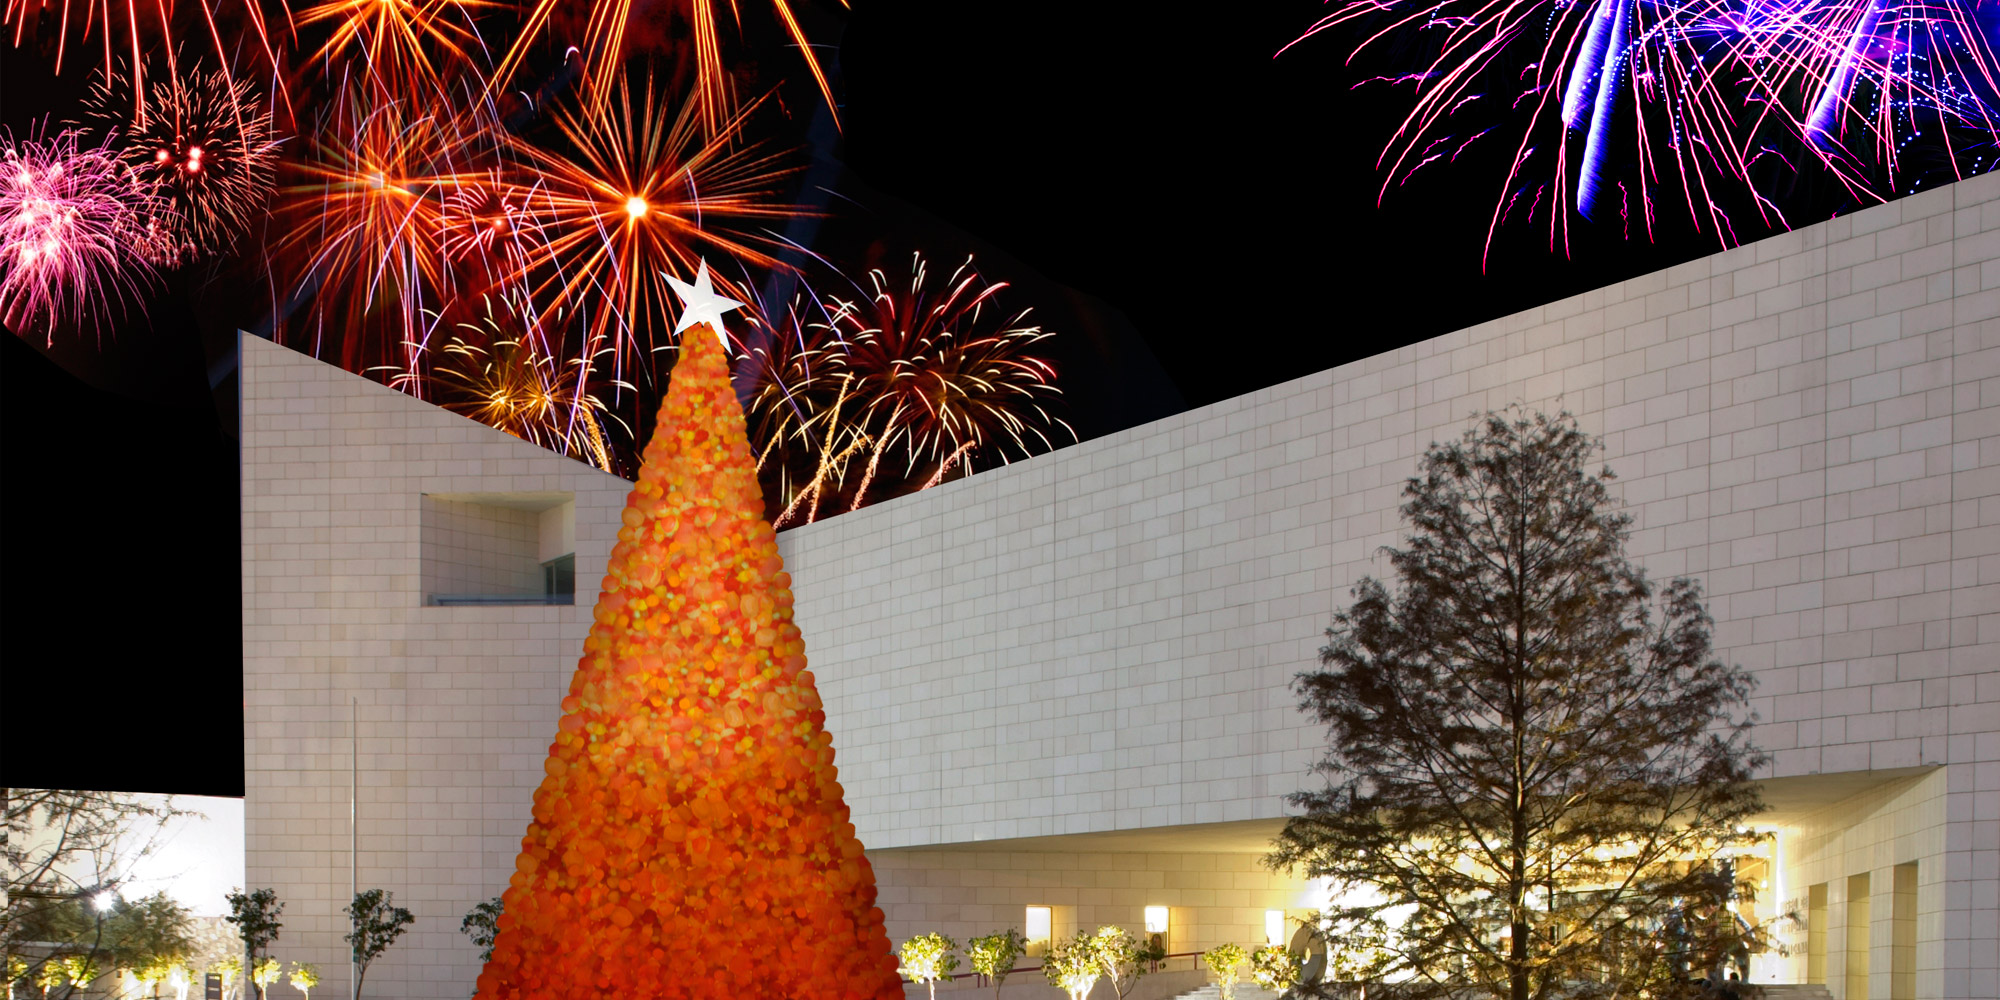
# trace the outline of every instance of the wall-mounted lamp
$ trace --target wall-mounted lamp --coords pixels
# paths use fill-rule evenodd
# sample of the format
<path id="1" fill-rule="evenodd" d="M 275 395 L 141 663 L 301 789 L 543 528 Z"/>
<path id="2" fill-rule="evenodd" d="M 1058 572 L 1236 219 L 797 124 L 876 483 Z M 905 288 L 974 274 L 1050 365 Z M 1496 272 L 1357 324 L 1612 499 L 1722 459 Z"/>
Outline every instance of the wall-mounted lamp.
<path id="1" fill-rule="evenodd" d="M 1284 945 L 1285 915 L 1284 910 L 1267 910 L 1264 917 L 1265 933 L 1269 945 Z"/>
<path id="2" fill-rule="evenodd" d="M 1162 934 L 1167 932 L 1169 921 L 1169 909 L 1165 906 L 1145 906 L 1144 911 L 1144 924 L 1147 934 Z"/>

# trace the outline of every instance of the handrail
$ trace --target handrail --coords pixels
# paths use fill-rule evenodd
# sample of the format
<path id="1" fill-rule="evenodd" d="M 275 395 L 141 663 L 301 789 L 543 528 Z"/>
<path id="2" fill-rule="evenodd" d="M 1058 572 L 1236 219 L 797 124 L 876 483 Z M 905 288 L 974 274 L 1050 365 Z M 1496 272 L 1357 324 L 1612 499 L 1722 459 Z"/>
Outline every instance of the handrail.
<path id="1" fill-rule="evenodd" d="M 574 593 L 552 594 L 427 594 L 427 604 L 431 606 L 504 606 L 537 605 L 567 606 L 574 604 Z"/>
<path id="2" fill-rule="evenodd" d="M 1149 962 L 1148 974 L 1164 971 L 1163 966 L 1172 959 L 1184 957 L 1194 957 L 1198 959 L 1202 952 L 1194 951 L 1168 954 L 1158 961 Z M 954 974 L 947 977 L 943 981 L 953 981 L 970 978 L 981 979 L 980 986 L 988 985 L 986 975 L 976 972 Z M 1014 968 L 1007 973 L 1010 976 L 1022 973 L 1039 971 L 1045 966 L 1036 964 L 1035 966 Z M 1199 969 L 1198 960 L 1194 968 Z"/>

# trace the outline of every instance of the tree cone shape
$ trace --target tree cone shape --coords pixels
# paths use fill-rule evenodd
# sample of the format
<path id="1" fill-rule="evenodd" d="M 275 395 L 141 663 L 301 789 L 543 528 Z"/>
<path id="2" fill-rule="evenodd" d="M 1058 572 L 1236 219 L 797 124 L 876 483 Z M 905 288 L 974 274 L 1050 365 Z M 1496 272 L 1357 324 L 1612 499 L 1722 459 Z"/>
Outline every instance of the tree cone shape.
<path id="1" fill-rule="evenodd" d="M 583 657 L 572 681 L 504 906 L 492 958 L 478 979 L 479 1000 L 601 998 L 895 998 L 903 997 L 869 866 L 843 800 L 824 714 L 792 615 L 793 594 L 763 508 L 742 414 L 714 331 L 702 324 L 688 330 L 635 489 L 630 495 Z"/>

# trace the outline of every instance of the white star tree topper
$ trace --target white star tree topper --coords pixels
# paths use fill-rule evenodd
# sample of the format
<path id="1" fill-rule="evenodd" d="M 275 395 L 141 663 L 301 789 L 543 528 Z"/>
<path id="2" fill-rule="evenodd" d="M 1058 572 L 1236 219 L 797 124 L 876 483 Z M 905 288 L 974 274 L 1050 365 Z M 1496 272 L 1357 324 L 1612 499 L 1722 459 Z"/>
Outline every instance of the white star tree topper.
<path id="1" fill-rule="evenodd" d="M 726 349 L 730 346 L 722 318 L 725 312 L 742 307 L 745 303 L 717 294 L 714 290 L 704 258 L 699 264 L 696 280 L 692 285 L 681 281 L 670 275 L 662 275 L 684 303 L 675 332 L 678 335 L 698 323 L 708 322 Z"/>

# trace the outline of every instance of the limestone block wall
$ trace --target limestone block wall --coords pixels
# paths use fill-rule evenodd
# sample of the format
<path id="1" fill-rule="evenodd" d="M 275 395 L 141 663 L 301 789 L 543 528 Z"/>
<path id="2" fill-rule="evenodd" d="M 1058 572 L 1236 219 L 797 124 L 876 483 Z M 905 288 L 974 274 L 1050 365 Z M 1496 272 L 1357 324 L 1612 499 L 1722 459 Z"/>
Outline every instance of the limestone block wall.
<path id="1" fill-rule="evenodd" d="M 277 956 L 319 965 L 329 997 L 347 995 L 344 907 L 350 897 L 350 782 L 358 780 L 358 884 L 388 889 L 418 918 L 414 928 L 368 971 L 367 996 L 463 1000 L 477 971 L 477 952 L 458 931 L 460 919 L 473 903 L 500 893 L 515 858 L 563 695 L 584 640 L 602 571 L 579 573 L 575 606 L 425 607 L 426 586 L 463 569 L 426 569 L 426 495 L 529 496 L 533 505 L 567 494 L 574 505 L 573 541 L 580 566 L 605 565 L 629 483 L 247 334 L 242 339 L 242 507 L 247 879 L 252 887 L 274 887 L 285 904 Z M 534 567 L 540 514 L 484 504 L 478 510 L 506 517 L 507 554 Z M 540 593 L 539 576 L 522 588 Z"/>
<path id="2" fill-rule="evenodd" d="M 1786 902 L 1782 910 L 1802 918 L 1784 934 L 1791 954 L 1784 959 L 1796 981 L 1812 981 L 1813 950 L 1821 948 L 1824 964 L 1818 978 L 1838 1000 L 1853 1000 L 1865 980 L 1866 996 L 1880 1000 L 1947 995 L 1946 983 L 1956 969 L 1970 964 L 1982 938 L 1989 948 L 1995 939 L 1991 928 L 1955 923 L 1948 915 L 1948 897 L 1973 889 L 1973 872 L 1952 869 L 1970 859 L 1948 850 L 1948 774 L 1941 769 L 1857 794 L 1785 825 L 1779 833 L 1782 884 L 1771 889 Z M 1849 905 L 1862 883 L 1856 876 L 1865 876 L 1867 901 L 1865 925 L 1860 910 Z M 1849 934 L 1855 942 L 1854 977 L 1849 979 Z M 1824 912 L 1814 916 L 1815 895 L 1824 901 Z M 1895 982 L 1899 969 L 1907 971 L 1907 981 Z M 1814 944 L 1815 930 L 1827 943 Z"/>
<path id="3" fill-rule="evenodd" d="M 882 891 L 878 899 L 896 941 L 919 933 L 940 932 L 960 942 L 1010 928 L 1023 929 L 1027 906 L 1049 906 L 1054 912 L 1054 935 L 1058 939 L 1109 924 L 1121 926 L 1143 939 L 1145 907 L 1156 905 L 1169 907 L 1168 952 L 1174 954 L 1203 951 L 1228 941 L 1249 948 L 1266 944 L 1266 911 L 1285 911 L 1287 935 L 1323 900 L 1307 881 L 1265 869 L 1257 854 L 1192 852 L 960 851 L 878 851 L 870 855 Z"/>
<path id="4" fill-rule="evenodd" d="M 1319 753 L 1323 734 L 1294 710 L 1286 682 L 1312 665 L 1329 617 L 1361 576 L 1386 570 L 1378 551 L 1399 541 L 1398 491 L 1428 443 L 1462 433 L 1475 413 L 1512 404 L 1569 409 L 1602 438 L 1636 529 L 1631 549 L 1657 578 L 1688 574 L 1704 584 L 1721 653 L 1758 674 L 1759 737 L 1780 776 L 1942 765 L 1944 917 L 1924 933 L 1971 935 L 1964 949 L 1945 948 L 1938 997 L 2000 996 L 2000 592 L 2000 176 L 1984 175 L 781 534 L 810 656 L 822 680 L 845 786 L 863 841 L 880 849 L 1276 817 Z"/>

